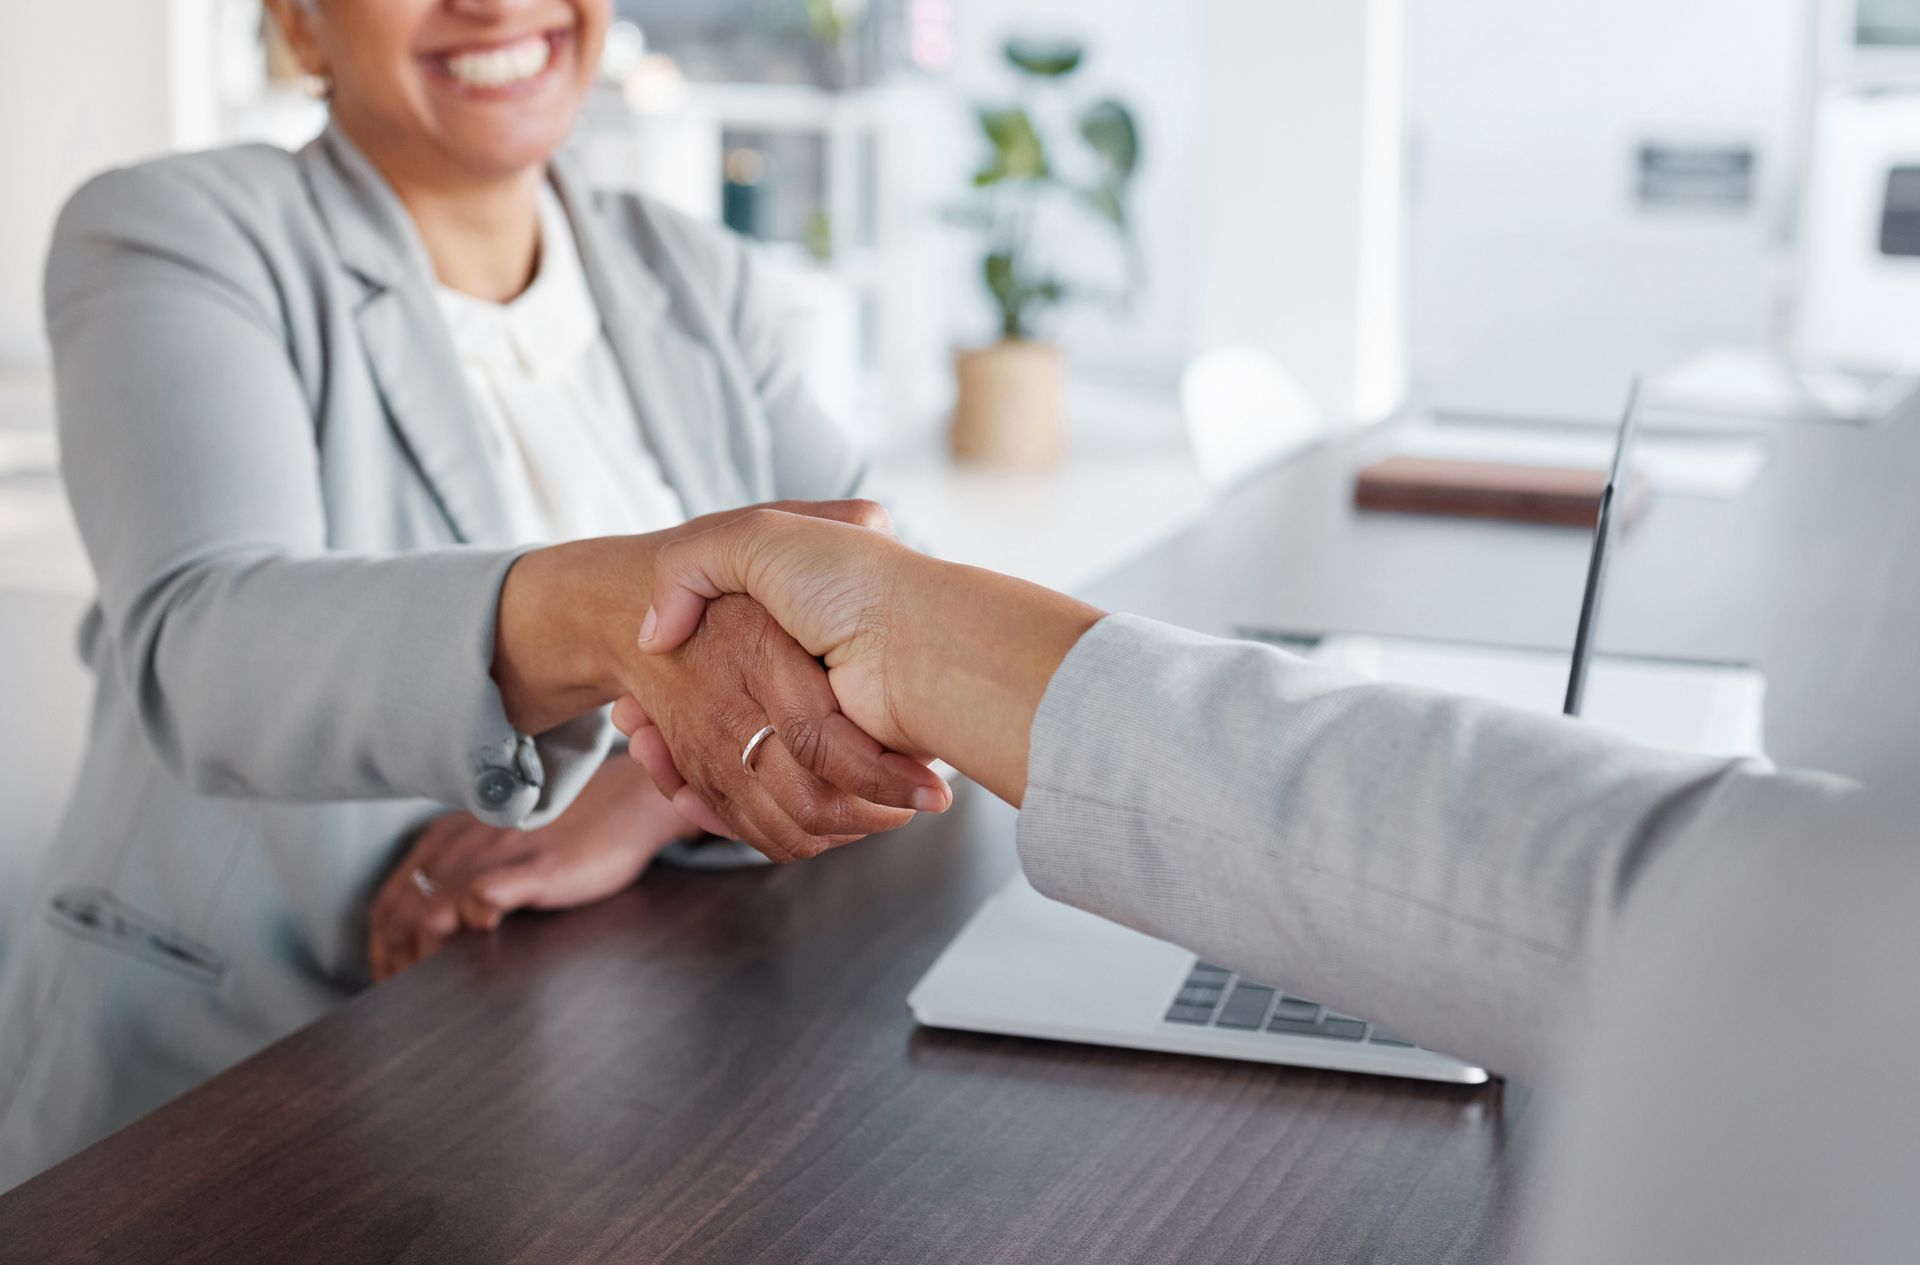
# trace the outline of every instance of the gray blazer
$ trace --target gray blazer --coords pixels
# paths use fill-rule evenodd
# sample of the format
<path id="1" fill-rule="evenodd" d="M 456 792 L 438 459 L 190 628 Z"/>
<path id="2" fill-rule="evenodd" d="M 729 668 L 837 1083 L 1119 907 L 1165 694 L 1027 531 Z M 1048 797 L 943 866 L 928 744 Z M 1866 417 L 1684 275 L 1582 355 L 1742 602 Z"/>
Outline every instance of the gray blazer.
<path id="1" fill-rule="evenodd" d="M 448 805 L 503 825 L 538 824 L 560 811 L 605 755 L 610 732 L 598 715 L 531 738 L 513 732 L 489 675 L 496 597 L 515 548 L 463 377 L 434 299 L 430 264 L 402 206 L 370 163 L 336 130 L 296 154 L 258 145 L 166 159 L 98 177 L 72 198 L 57 227 L 45 281 L 66 484 L 100 587 L 80 640 L 97 680 L 89 751 L 37 900 L 0 980 L 0 1190 L 305 1023 L 364 983 L 365 903 L 411 830 Z M 814 405 L 777 342 L 766 280 L 737 241 L 633 196 L 590 194 L 563 159 L 552 172 L 649 445 L 691 515 L 776 498 L 848 496 L 862 478 L 858 455 Z"/>
<path id="2" fill-rule="evenodd" d="M 1908 1261 L 1920 1239 L 1920 1095 L 1913 1090 L 1913 1051 L 1920 1046 L 1920 948 L 1912 913 L 1920 882 L 1913 802 L 1884 804 L 1835 778 L 1650 750 L 1575 723 L 1412 689 L 1377 685 L 1258 646 L 1218 641 L 1119 615 L 1093 628 L 1056 673 L 1035 720 L 1019 850 L 1037 890 L 1506 1073 L 1561 1089 L 1567 1098 L 1529 1236 L 1514 1260 L 1547 1263 Z"/>

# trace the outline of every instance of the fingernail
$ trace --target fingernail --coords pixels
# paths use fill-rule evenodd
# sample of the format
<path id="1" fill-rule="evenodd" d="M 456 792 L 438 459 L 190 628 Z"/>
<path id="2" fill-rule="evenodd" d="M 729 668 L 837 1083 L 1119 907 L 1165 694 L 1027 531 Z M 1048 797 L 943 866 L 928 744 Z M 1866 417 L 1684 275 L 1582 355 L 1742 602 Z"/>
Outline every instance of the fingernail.
<path id="1" fill-rule="evenodd" d="M 639 639 L 640 644 L 645 645 L 653 640 L 657 628 L 658 620 L 657 613 L 654 608 L 650 606 L 646 613 L 640 632 Z"/>
<path id="2" fill-rule="evenodd" d="M 915 810 L 919 812 L 936 813 L 944 810 L 946 803 L 945 797 L 939 792 L 930 788 L 920 788 L 913 793 L 911 802 Z"/>

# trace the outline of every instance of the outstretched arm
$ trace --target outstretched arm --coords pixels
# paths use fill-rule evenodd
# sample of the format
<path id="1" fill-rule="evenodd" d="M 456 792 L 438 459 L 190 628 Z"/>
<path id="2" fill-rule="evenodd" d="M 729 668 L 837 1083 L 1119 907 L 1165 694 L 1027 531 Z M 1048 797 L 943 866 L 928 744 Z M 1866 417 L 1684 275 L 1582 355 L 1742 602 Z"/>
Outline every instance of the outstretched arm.
<path id="1" fill-rule="evenodd" d="M 627 691 L 650 699 L 683 748 L 710 753 L 709 769 L 690 769 L 736 830 L 765 840 L 839 836 L 904 821 L 915 792 L 944 795 L 936 777 L 856 743 L 845 725 L 778 780 L 728 780 L 740 746 L 771 714 L 808 716 L 818 731 L 837 710 L 818 664 L 761 615 L 735 618 L 736 635 L 709 627 L 678 655 L 643 662 L 631 643 L 635 577 L 647 578 L 660 537 L 591 542 L 540 551 L 472 546 L 391 553 L 343 553 L 327 508 L 312 406 L 294 363 L 301 342 L 282 308 L 274 266 L 190 169 L 150 165 L 90 182 L 63 212 L 49 259 L 45 300 L 60 402 L 62 463 L 76 517 L 100 582 L 95 659 L 126 694 L 151 750 L 181 780 L 203 794 L 294 801 L 429 797 L 501 827 L 535 825 L 561 811 L 602 762 L 612 732 L 597 709 Z M 801 818 L 836 827 L 810 832 Z"/>
<path id="2" fill-rule="evenodd" d="M 847 713 L 884 740 L 939 754 L 1021 806 L 1020 849 L 1025 871 L 1040 891 L 1509 1074 L 1547 1079 L 1600 963 L 1630 914 L 1661 907 L 1684 879 L 1732 865 L 1749 835 L 1791 814 L 1816 818 L 1850 788 L 1832 779 L 1647 749 L 1574 722 L 1355 677 L 1265 647 L 1210 639 L 1123 615 L 1105 619 L 1080 603 L 1011 579 L 925 559 L 842 527 L 759 513 L 663 550 L 648 649 L 669 646 L 693 624 L 703 600 L 718 592 L 750 592 L 827 664 Z"/>

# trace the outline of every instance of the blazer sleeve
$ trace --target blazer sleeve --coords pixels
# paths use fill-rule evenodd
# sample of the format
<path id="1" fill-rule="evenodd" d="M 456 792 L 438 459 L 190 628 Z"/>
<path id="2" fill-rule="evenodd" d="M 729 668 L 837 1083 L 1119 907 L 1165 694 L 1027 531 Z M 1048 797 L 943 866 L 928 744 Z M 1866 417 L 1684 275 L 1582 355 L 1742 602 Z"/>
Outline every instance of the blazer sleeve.
<path id="1" fill-rule="evenodd" d="M 1607 955 L 1628 906 L 1656 906 L 1677 875 L 1718 863 L 1738 866 L 1741 839 L 1789 811 L 1803 813 L 1852 789 L 1836 778 L 1778 773 L 1762 762 L 1703 758 L 1648 749 L 1578 723 L 1406 687 L 1377 684 L 1261 646 L 1213 640 L 1127 616 L 1112 616 L 1090 631 L 1059 670 L 1036 716 L 1019 846 L 1024 868 L 1039 892 L 1172 942 L 1258 979 L 1376 1021 L 1423 1044 L 1538 1083 L 1556 1075 L 1560 1047 L 1586 1009 L 1595 966 Z"/>
<path id="2" fill-rule="evenodd" d="M 330 553 L 312 413 L 291 362 L 273 274 L 241 225 L 193 179 L 153 166 L 109 173 L 76 193 L 58 221 L 46 275 L 46 305 L 57 393 L 63 475 L 99 584 L 100 628 L 148 742 L 167 767 L 201 794 L 297 801 L 426 797 L 508 826 L 551 812 L 562 785 L 574 790 L 583 777 L 547 775 L 583 764 L 601 740 L 596 724 L 570 724 L 534 743 L 513 731 L 490 675 L 498 590 L 520 550 L 457 548 L 384 557 Z"/>

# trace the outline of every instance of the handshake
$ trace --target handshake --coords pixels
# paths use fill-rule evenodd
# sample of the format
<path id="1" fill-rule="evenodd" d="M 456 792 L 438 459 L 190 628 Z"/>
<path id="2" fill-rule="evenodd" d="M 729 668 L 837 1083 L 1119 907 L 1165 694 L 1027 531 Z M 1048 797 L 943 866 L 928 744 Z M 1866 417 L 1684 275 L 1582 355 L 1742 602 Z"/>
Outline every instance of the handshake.
<path id="1" fill-rule="evenodd" d="M 665 535 L 653 561 L 651 602 L 637 627 L 623 695 L 613 709 L 614 724 L 629 738 L 629 753 L 686 820 L 715 835 L 743 840 L 777 862 L 798 860 L 907 823 L 916 812 L 943 812 L 952 800 L 945 782 L 927 767 L 928 752 L 900 728 L 888 672 L 894 598 L 915 555 L 899 543 L 884 509 L 868 501 L 786 504 L 712 516 Z"/>
<path id="2" fill-rule="evenodd" d="M 530 832 L 495 828 L 465 813 L 450 813 L 428 824 L 381 886 L 371 910 L 368 953 L 376 980 L 397 973 L 465 930 L 491 930 L 513 909 L 568 909 L 624 888 L 669 841 L 699 830 L 744 841 L 777 863 L 803 859 L 951 805 L 951 791 L 926 762 L 938 755 L 1016 806 L 1022 800 L 1033 717 L 1056 667 L 1100 613 L 1066 597 L 1001 575 L 937 561 L 900 544 L 883 509 L 867 502 L 785 503 L 714 515 L 653 535 L 581 541 L 533 551 L 514 563 L 500 594 L 492 671 L 510 720 L 521 733 L 543 734 L 612 702 L 614 723 L 628 736 L 632 763 L 600 769 L 555 822 Z"/>
<path id="3" fill-rule="evenodd" d="M 950 806 L 951 792 L 927 762 L 943 756 L 1015 802 L 1024 783 L 1028 726 L 1052 670 L 1099 613 L 1069 599 L 997 574 L 938 562 L 899 543 L 883 508 L 867 502 L 784 503 L 711 516 L 654 536 L 557 548 L 530 556 L 512 573 L 502 600 L 502 638 L 512 636 L 516 584 L 589 593 L 624 592 L 627 597 L 583 602 L 611 627 L 575 640 L 600 649 L 595 687 L 538 689 L 537 673 L 517 673 L 503 641 L 495 672 L 520 727 L 579 711 L 565 702 L 617 700 L 613 714 L 633 756 L 686 820 L 713 833 L 743 840 L 777 862 L 802 859 Z M 571 567 L 565 586 L 540 574 L 551 562 Z M 611 548 L 625 556 L 595 560 L 593 551 Z M 1060 628 L 1047 636 L 1048 614 Z"/>

